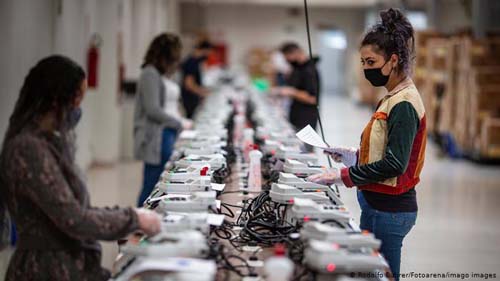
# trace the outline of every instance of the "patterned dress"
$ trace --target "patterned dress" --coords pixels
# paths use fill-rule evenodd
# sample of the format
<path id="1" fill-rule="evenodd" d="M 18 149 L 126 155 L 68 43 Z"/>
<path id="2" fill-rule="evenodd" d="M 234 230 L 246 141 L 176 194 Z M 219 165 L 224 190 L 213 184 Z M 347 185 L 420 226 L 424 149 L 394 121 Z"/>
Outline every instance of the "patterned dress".
<path id="1" fill-rule="evenodd" d="M 98 240 L 116 240 L 124 237 L 138 228 L 137 216 L 132 208 L 95 208 L 90 206 L 88 192 L 72 161 L 62 153 L 64 146 L 56 134 L 40 131 L 36 129 L 26 129 L 5 144 L 0 160 L 3 183 L 0 187 L 1 196 L 5 196 L 8 208 L 16 224 L 18 232 L 18 244 L 9 266 L 6 279 L 19 281 L 28 280 L 108 280 L 110 273 L 100 266 L 101 250 Z"/>

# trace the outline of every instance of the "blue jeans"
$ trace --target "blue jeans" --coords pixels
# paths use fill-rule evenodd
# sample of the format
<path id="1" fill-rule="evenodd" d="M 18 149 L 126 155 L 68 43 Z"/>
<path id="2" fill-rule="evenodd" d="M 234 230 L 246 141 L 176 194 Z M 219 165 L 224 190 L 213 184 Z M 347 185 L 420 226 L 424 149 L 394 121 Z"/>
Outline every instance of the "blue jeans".
<path id="1" fill-rule="evenodd" d="M 138 199 L 137 206 L 141 207 L 153 190 L 159 179 L 164 169 L 165 165 L 171 156 L 176 139 L 177 132 L 172 129 L 164 129 L 162 135 L 161 160 L 159 164 L 152 164 L 144 163 L 144 172 L 143 185 L 142 190 Z"/>
<path id="2" fill-rule="evenodd" d="M 387 261 L 389 265 L 395 280 L 399 281 L 401 254 L 401 250 L 404 238 L 409 232 L 415 224 L 417 216 L 417 212 L 385 212 L 374 209 L 367 203 L 361 191 L 357 191 L 357 195 L 361 210 L 360 229 L 372 232 L 376 238 L 382 241 L 382 243 L 380 251 Z"/>

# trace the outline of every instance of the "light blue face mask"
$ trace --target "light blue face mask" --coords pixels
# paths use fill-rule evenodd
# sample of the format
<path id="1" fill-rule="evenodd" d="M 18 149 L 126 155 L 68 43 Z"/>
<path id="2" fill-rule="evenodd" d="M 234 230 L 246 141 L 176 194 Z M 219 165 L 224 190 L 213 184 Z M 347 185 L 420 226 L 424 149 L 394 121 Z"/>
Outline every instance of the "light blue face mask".
<path id="1" fill-rule="evenodd" d="M 81 107 L 78 107 L 73 109 L 67 114 L 67 118 L 66 123 L 68 125 L 69 129 L 73 129 L 76 127 L 80 120 L 82 115 L 82 111 Z"/>

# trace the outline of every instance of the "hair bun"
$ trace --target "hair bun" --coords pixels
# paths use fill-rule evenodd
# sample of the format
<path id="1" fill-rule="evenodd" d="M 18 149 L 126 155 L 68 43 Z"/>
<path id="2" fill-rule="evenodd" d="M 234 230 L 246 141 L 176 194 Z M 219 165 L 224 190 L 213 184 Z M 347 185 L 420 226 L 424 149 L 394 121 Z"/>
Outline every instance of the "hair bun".
<path id="1" fill-rule="evenodd" d="M 411 71 L 411 63 L 413 59 L 415 41 L 414 38 L 414 29 L 409 21 L 402 11 L 396 8 L 391 8 L 380 12 L 381 21 L 378 21 L 366 34 L 361 44 L 361 46 L 373 45 L 378 52 L 384 55 L 387 60 L 392 54 L 398 55 L 399 59 L 397 71 L 402 71 L 408 75 Z"/>
<path id="2" fill-rule="evenodd" d="M 394 35 L 400 35 L 407 40 L 413 37 L 414 30 L 411 24 L 407 18 L 402 11 L 396 8 L 390 8 L 380 12 L 380 16 L 382 20 L 381 25 L 387 34 L 388 33 Z"/>
<path id="3" fill-rule="evenodd" d="M 392 32 L 398 29 L 398 24 L 407 22 L 407 20 L 403 13 L 398 9 L 397 8 L 395 9 L 391 8 L 380 12 L 380 16 L 382 20 L 382 25 L 387 28 L 389 32 Z"/>

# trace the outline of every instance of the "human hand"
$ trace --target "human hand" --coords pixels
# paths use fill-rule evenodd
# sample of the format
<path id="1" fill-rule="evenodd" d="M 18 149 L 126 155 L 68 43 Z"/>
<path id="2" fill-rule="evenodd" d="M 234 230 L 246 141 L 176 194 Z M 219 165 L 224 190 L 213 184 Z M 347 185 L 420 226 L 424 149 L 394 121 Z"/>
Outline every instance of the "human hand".
<path id="1" fill-rule="evenodd" d="M 306 180 L 312 182 L 325 185 L 337 184 L 341 184 L 344 182 L 342 182 L 340 170 L 336 168 L 330 168 L 325 170 L 325 172 L 309 176 Z"/>
<path id="2" fill-rule="evenodd" d="M 352 147 L 332 147 L 325 149 L 323 152 L 331 157 L 335 162 L 342 163 L 347 167 L 349 167 L 353 166 L 357 164 L 357 149 Z"/>
<path id="3" fill-rule="evenodd" d="M 204 98 L 210 95 L 210 90 L 206 88 L 201 88 L 200 90 L 200 94 L 202 98 Z"/>
<path id="4" fill-rule="evenodd" d="M 147 236 L 153 236 L 157 234 L 161 231 L 161 216 L 155 212 L 147 209 L 141 208 L 136 208 L 135 211 L 137 215 L 138 219 L 139 225 L 140 230 L 144 232 Z"/>
<path id="5" fill-rule="evenodd" d="M 193 127 L 193 122 L 191 120 L 187 119 L 182 119 L 181 121 L 183 130 L 191 130 Z"/>
<path id="6" fill-rule="evenodd" d="M 269 91 L 270 96 L 278 96 L 280 95 L 279 91 L 280 92 L 281 87 L 272 87 Z"/>

